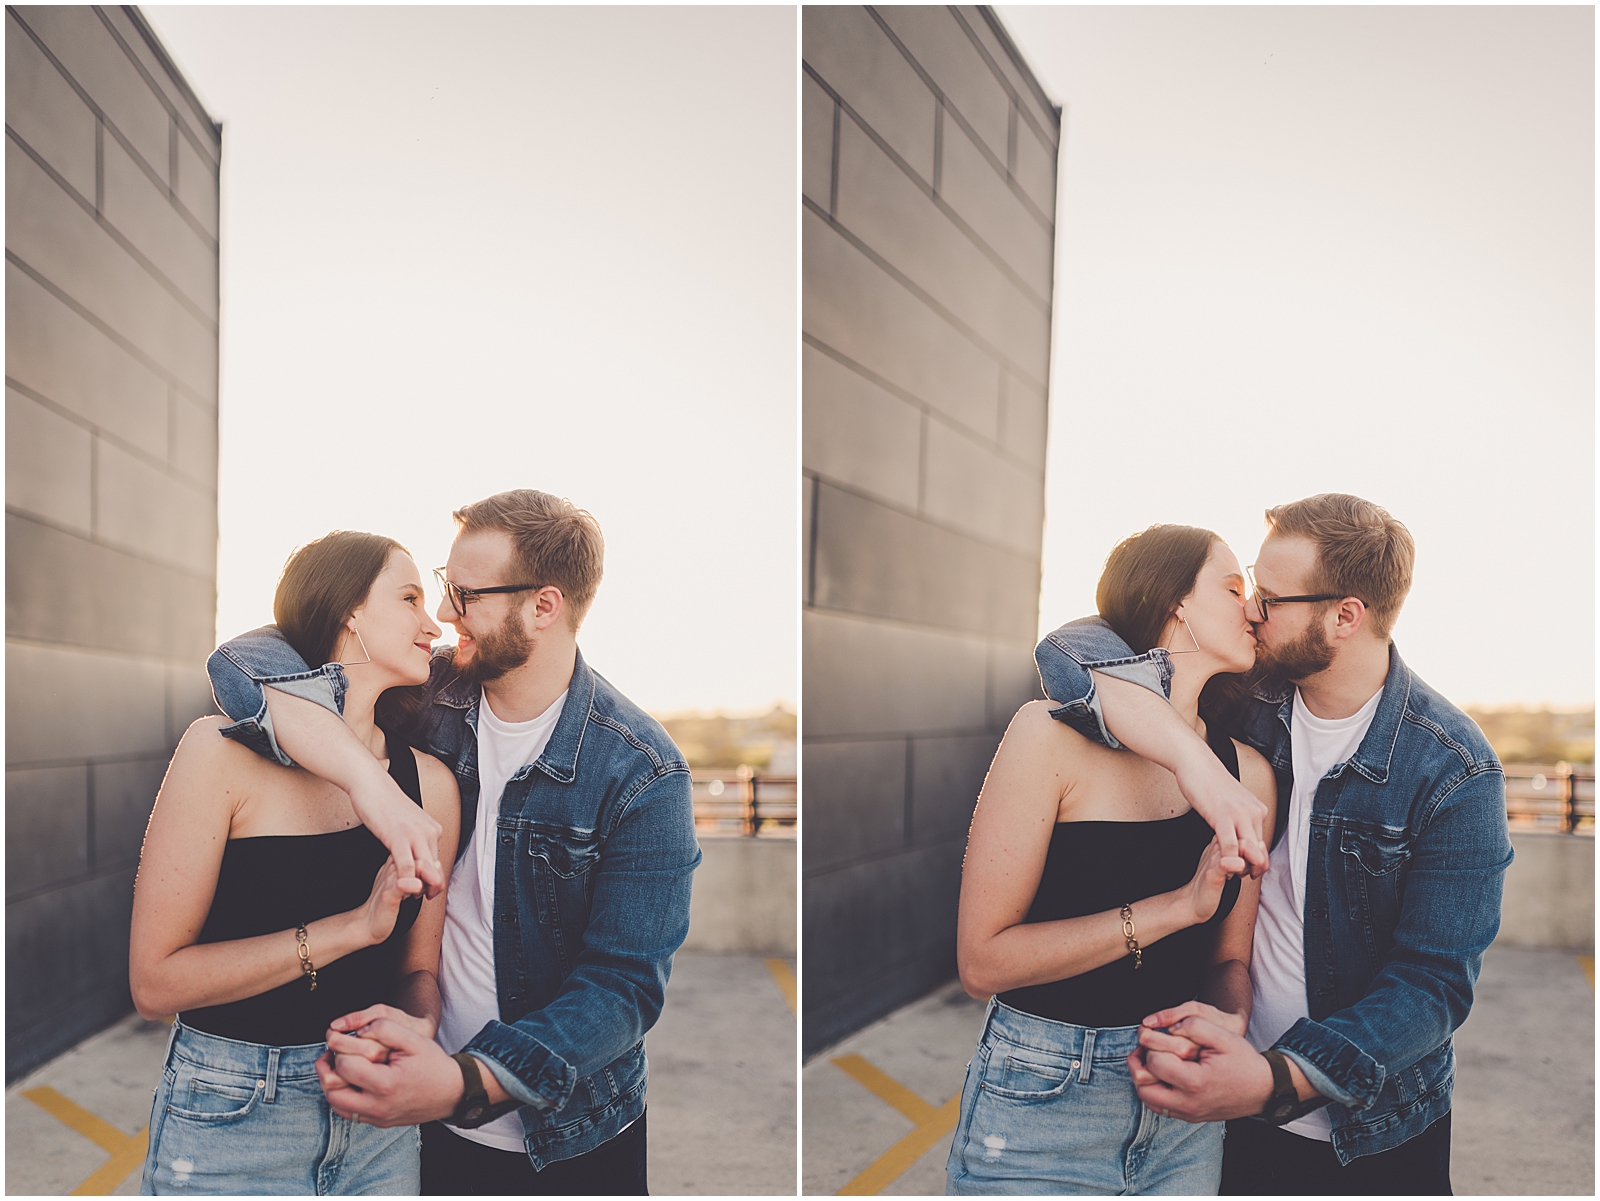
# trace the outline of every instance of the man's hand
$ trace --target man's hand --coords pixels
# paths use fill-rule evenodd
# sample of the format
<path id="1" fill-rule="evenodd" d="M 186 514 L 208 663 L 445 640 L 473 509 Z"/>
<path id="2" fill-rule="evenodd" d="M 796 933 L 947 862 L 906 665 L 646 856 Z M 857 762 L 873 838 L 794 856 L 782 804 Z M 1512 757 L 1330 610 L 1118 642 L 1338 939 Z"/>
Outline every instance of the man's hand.
<path id="1" fill-rule="evenodd" d="M 317 1075 L 332 1108 L 344 1117 L 382 1127 L 418 1124 L 451 1116 L 465 1093 L 461 1068 L 439 1045 L 408 1024 L 384 1016 L 363 1026 L 363 1037 L 329 1030 L 329 1050 L 316 1064 Z M 499 1084 L 489 1085 L 493 1073 L 482 1072 L 492 1097 Z"/>
<path id="2" fill-rule="evenodd" d="M 1169 1034 L 1147 1025 L 1140 1029 L 1141 1050 L 1127 1057 L 1137 1093 L 1146 1108 L 1190 1122 L 1213 1121 L 1255 1115 L 1264 1109 L 1273 1092 L 1272 1070 L 1265 1058 L 1240 1036 L 1200 1016 L 1187 1016 L 1172 1023 Z M 1185 1058 L 1198 1047 L 1198 1059 Z"/>

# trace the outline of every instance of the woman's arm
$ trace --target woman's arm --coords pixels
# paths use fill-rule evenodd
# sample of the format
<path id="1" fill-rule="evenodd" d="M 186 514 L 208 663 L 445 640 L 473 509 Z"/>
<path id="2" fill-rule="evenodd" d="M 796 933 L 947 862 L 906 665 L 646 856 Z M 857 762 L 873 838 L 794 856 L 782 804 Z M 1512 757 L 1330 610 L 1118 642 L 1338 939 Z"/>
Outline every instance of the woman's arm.
<path id="1" fill-rule="evenodd" d="M 988 773 L 972 821 L 964 867 L 958 919 L 958 966 L 964 987 L 975 997 L 1078 975 L 1128 955 L 1120 910 L 1030 925 L 1023 922 L 1036 893 L 1061 803 L 1071 790 L 1071 759 L 1082 737 L 1051 719 L 1046 702 L 1029 702 L 1013 719 Z M 1143 947 L 1211 917 L 1228 871 L 1245 870 L 1241 859 L 1223 857 L 1215 839 L 1203 858 L 1194 880 L 1177 890 L 1135 902 L 1132 907 L 1138 943 Z"/>
<path id="2" fill-rule="evenodd" d="M 1220 1012 L 1211 1019 L 1242 1036 L 1247 1029 L 1252 1006 L 1252 992 L 1249 965 L 1260 895 L 1260 881 L 1246 876 L 1241 879 L 1240 893 L 1232 910 L 1221 926 L 1213 958 L 1213 967 L 1198 997 L 1198 1001 Z M 1267 845 L 1271 846 L 1275 816 L 1276 790 L 1272 768 L 1259 752 L 1235 740 L 1239 761 L 1241 782 L 1269 807 L 1263 830 Z"/>
<path id="3" fill-rule="evenodd" d="M 406 949 L 393 995 L 394 1007 L 422 1021 L 418 1029 L 431 1039 L 436 1033 L 443 1009 L 437 981 L 450 871 L 456 856 L 460 821 L 459 789 L 453 773 L 434 756 L 415 751 L 424 810 L 440 824 L 439 851 L 445 874 L 436 896 L 425 901 L 407 937 Z"/>
<path id="4" fill-rule="evenodd" d="M 253 789 L 268 781 L 265 773 L 282 771 L 218 735 L 223 719 L 209 716 L 191 724 L 173 757 L 148 823 L 136 884 L 129 951 L 129 984 L 137 1010 L 147 1018 L 244 999 L 293 981 L 302 975 L 295 930 L 205 945 L 196 943 L 208 915 L 234 814 Z M 367 905 L 307 924 L 306 944 L 313 964 L 319 967 L 387 937 L 402 899 L 421 888 L 416 880 L 401 881 L 391 859 L 378 874 Z"/>

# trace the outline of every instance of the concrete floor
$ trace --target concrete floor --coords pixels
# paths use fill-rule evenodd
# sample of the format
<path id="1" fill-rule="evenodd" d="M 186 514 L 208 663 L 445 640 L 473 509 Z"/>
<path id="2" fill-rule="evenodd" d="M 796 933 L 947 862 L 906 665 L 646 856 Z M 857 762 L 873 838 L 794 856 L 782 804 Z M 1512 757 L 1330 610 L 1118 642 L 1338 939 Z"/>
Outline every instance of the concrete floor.
<path id="1" fill-rule="evenodd" d="M 1495 946 L 1487 953 L 1472 1014 L 1456 1036 L 1458 1068 L 1452 1129 L 1452 1183 L 1457 1195 L 1594 1195 L 1595 1187 L 1593 963 L 1568 952 Z M 810 1195 L 880 1192 L 887 1195 L 941 1195 L 958 1091 L 982 1023 L 984 1003 L 972 1000 L 953 982 L 809 1060 L 801 1072 L 804 1097 L 803 1193 Z"/>
<path id="2" fill-rule="evenodd" d="M 657 1195 L 793 1195 L 796 1183 L 796 1069 L 798 1049 L 791 962 L 751 956 L 683 952 L 677 956 L 662 1018 L 649 1035 L 650 1187 Z M 137 1194 L 143 1160 L 143 1135 L 170 1028 L 163 1022 L 146 1022 L 132 1015 L 6 1089 L 5 1186 L 7 1195 Z"/>

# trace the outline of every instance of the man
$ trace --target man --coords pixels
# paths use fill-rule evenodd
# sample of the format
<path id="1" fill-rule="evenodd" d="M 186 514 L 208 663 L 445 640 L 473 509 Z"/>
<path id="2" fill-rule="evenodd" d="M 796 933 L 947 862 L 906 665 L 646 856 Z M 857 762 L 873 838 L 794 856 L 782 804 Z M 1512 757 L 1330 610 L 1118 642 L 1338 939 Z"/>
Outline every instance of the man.
<path id="1" fill-rule="evenodd" d="M 1217 1026 L 1208 1007 L 1195 1002 L 1145 1018 L 1141 1052 L 1129 1060 L 1145 1106 L 1190 1121 L 1229 1119 L 1221 1187 L 1224 1194 L 1448 1194 L 1453 1032 L 1467 1016 L 1482 955 L 1498 929 L 1503 873 L 1511 859 L 1501 766 L 1478 728 L 1406 667 L 1388 636 L 1412 581 L 1413 543 L 1408 530 L 1380 507 L 1352 495 L 1326 494 L 1270 509 L 1247 612 L 1258 637 L 1258 664 L 1233 733 L 1265 753 L 1279 777 L 1275 844 L 1263 885 L 1251 965 L 1253 1011 L 1245 1039 Z M 1126 746 L 1169 767 L 1201 815 L 1245 811 L 1241 788 L 1162 699 L 1171 664 L 1160 648 L 1138 657 L 1096 618 L 1052 632 L 1035 652 L 1046 693 L 1060 703 L 1054 715 L 1109 746 Z M 1227 834 L 1245 854 L 1260 833 L 1244 822 Z"/>
<path id="2" fill-rule="evenodd" d="M 698 863 L 688 767 L 664 730 L 587 666 L 577 648 L 577 629 L 601 579 L 603 544 L 597 522 L 569 502 L 538 491 L 516 489 L 456 511 L 458 532 L 439 582 L 446 593 L 436 616 L 457 629 L 460 646 L 437 650 L 410 737 L 455 770 L 462 800 L 460 851 L 451 879 L 439 978 L 443 1009 L 435 1042 L 414 1020 L 384 1007 L 336 1020 L 319 1074 L 333 1108 L 348 1117 L 385 1126 L 422 1123 L 424 1194 L 642 1194 L 646 1191 L 644 1035 L 659 1015 L 672 957 L 687 933 L 691 874 Z M 222 732 L 347 788 L 363 820 L 431 890 L 440 886 L 436 834 L 338 718 L 346 680 L 337 663 L 309 669 L 269 627 L 227 643 L 209 663 L 219 704 L 238 722 Z"/>

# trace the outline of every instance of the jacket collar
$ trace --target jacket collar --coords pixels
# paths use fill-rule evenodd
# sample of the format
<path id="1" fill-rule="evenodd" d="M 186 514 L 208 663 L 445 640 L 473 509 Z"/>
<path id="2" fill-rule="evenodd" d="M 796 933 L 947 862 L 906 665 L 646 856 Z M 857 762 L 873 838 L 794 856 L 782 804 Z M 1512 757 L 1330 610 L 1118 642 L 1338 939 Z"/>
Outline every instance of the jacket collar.
<path id="1" fill-rule="evenodd" d="M 1387 782 L 1398 736 L 1408 709 L 1412 680 L 1411 674 L 1392 641 L 1389 645 L 1389 662 L 1380 700 L 1372 721 L 1358 748 L 1348 761 L 1351 767 L 1376 784 L 1383 784 Z"/>
<path id="2" fill-rule="evenodd" d="M 589 721 L 596 684 L 595 673 L 587 666 L 580 649 L 576 652 L 574 668 L 563 709 L 544 751 L 533 764 L 558 782 L 570 783 L 575 779 L 582 740 Z M 481 685 L 466 682 L 458 675 L 453 675 L 433 696 L 434 703 L 465 711 L 468 724 L 476 730 L 477 707 L 481 694 Z"/>

